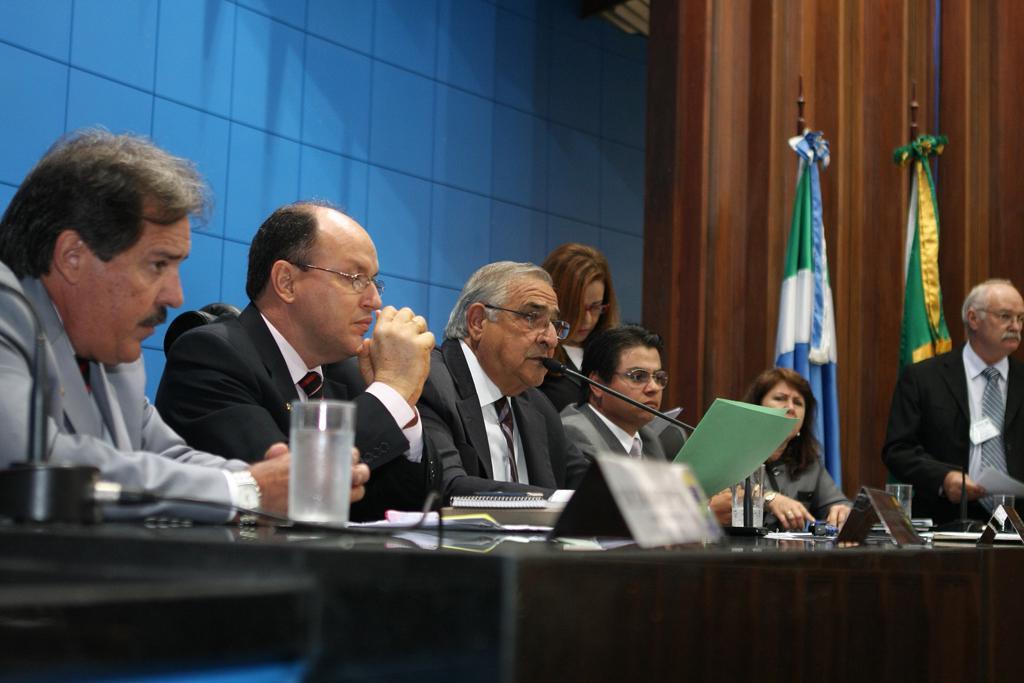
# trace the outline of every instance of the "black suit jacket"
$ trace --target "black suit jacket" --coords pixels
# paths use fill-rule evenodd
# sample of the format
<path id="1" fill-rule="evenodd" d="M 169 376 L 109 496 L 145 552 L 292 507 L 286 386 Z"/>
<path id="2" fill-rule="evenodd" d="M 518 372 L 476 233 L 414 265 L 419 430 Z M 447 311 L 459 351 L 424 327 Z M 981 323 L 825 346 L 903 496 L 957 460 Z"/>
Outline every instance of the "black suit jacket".
<path id="1" fill-rule="evenodd" d="M 184 333 L 171 347 L 156 398 L 157 409 L 167 422 L 194 447 L 228 457 L 257 462 L 272 443 L 288 440 L 290 425 L 289 404 L 299 397 L 280 351 L 257 308 L 250 304 L 238 318 L 224 318 Z M 325 398 L 352 401 L 356 404 L 356 446 L 372 473 L 364 499 L 351 507 L 352 520 L 380 519 L 386 509 L 421 509 L 432 475 L 436 483 L 440 472 L 429 473 L 427 465 L 409 462 L 404 456 L 409 442 L 381 402 L 366 391 L 355 358 L 324 366 Z M 425 444 L 423 463 L 428 463 Z"/>
<path id="2" fill-rule="evenodd" d="M 539 389 L 551 402 L 557 411 L 561 412 L 566 406 L 577 404 L 581 399 L 581 381 L 567 374 L 548 372 Z M 579 368 L 575 366 L 572 360 L 566 357 L 565 365 L 569 368 L 579 372 Z"/>
<path id="3" fill-rule="evenodd" d="M 932 517 L 937 524 L 959 518 L 959 505 L 955 505 L 939 494 L 943 480 L 953 465 L 966 469 L 969 463 L 970 445 L 970 410 L 962 346 L 948 353 L 905 367 L 894 392 L 882 459 L 895 477 L 914 486 L 913 512 L 915 517 Z M 1020 414 L 1024 396 L 1024 365 L 1010 357 L 1003 435 L 1009 476 L 1024 480 L 1024 421 Z M 977 502 L 969 504 L 969 517 L 976 519 L 987 519 L 989 515 Z"/>
<path id="4" fill-rule="evenodd" d="M 489 490 L 550 492 L 559 488 L 576 488 L 586 471 L 588 462 L 578 448 L 567 439 L 558 414 L 550 402 L 538 389 L 531 388 L 511 400 L 518 430 L 522 441 L 530 485 L 493 481 L 492 466 L 482 411 L 469 368 L 459 342 L 449 339 L 432 353 L 430 374 L 418 405 L 431 455 L 441 464 L 444 496 L 466 495 Z"/>

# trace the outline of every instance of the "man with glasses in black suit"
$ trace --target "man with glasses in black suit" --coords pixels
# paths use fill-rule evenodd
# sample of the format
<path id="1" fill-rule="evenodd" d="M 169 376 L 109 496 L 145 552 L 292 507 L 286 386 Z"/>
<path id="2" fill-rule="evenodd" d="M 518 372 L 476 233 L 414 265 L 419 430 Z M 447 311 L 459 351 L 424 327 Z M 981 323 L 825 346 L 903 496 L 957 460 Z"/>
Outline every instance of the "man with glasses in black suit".
<path id="1" fill-rule="evenodd" d="M 423 319 L 408 308 L 383 307 L 376 249 L 369 235 L 355 220 L 325 203 L 302 202 L 278 208 L 258 229 L 250 248 L 246 290 L 251 302 L 237 318 L 226 317 L 186 332 L 171 345 L 156 402 L 166 420 L 193 446 L 228 457 L 244 458 L 267 444 L 288 440 L 291 402 L 324 399 L 350 400 L 356 403 L 356 447 L 372 474 L 364 499 L 351 507 L 351 518 L 358 521 L 382 518 L 387 509 L 419 509 L 432 485 L 423 452 L 423 427 L 415 407 L 427 375 L 434 338 Z"/>

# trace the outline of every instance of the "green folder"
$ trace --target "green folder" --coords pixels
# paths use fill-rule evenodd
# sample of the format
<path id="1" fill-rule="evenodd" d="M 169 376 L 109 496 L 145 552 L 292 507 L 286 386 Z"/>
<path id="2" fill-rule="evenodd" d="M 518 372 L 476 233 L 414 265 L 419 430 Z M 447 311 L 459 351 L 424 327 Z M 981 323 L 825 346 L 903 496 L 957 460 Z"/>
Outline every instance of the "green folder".
<path id="1" fill-rule="evenodd" d="M 689 464 L 708 497 L 742 480 L 767 459 L 783 442 L 793 429 L 796 419 L 784 416 L 786 410 L 717 398 L 675 457 L 674 462 Z"/>

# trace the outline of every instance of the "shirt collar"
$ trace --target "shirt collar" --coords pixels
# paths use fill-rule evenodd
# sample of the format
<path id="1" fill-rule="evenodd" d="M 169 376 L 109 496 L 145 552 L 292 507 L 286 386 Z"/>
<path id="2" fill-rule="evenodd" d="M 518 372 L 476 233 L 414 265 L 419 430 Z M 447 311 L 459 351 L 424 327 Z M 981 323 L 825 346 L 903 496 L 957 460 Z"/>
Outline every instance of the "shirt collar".
<path id="1" fill-rule="evenodd" d="M 281 333 L 277 329 L 261 312 L 260 315 L 267 326 L 280 351 L 288 369 L 291 380 L 293 384 L 297 384 L 308 372 L 313 371 L 319 373 L 323 377 L 322 366 L 317 366 L 313 368 L 307 368 L 300 355 Z"/>
<path id="2" fill-rule="evenodd" d="M 631 435 L 608 419 L 607 417 L 588 403 L 585 408 L 594 412 L 607 427 L 611 430 L 613 434 L 620 442 L 627 453 L 629 453 L 635 438 L 639 438 L 638 433 Z M 641 450 L 642 448 L 642 438 L 641 440 Z"/>
<path id="3" fill-rule="evenodd" d="M 963 357 L 966 372 L 969 379 L 972 380 L 976 379 L 988 366 L 985 362 L 974 350 L 969 342 L 964 346 Z M 1005 382 L 1008 377 L 1008 358 L 1004 357 L 992 366 L 999 372 L 1001 379 Z"/>
<path id="4" fill-rule="evenodd" d="M 460 345 L 465 356 L 481 407 L 490 405 L 504 396 L 502 392 L 486 373 L 480 364 L 478 359 L 473 351 L 464 341 L 460 339 Z"/>

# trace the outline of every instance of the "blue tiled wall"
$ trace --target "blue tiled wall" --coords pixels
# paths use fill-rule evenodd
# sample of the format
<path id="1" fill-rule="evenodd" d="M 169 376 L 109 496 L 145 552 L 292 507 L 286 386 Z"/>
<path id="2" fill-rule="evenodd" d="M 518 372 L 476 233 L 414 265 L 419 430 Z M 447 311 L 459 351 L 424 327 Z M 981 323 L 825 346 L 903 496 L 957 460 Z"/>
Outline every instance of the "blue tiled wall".
<path id="1" fill-rule="evenodd" d="M 90 125 L 148 135 L 172 151 L 195 160 L 214 190 L 215 208 L 207 224 L 195 227 L 192 256 L 182 268 L 187 307 L 219 300 L 243 305 L 247 244 L 261 221 L 276 206 L 303 197 L 319 196 L 337 202 L 366 226 L 377 241 L 388 303 L 413 306 L 440 333 L 462 282 L 479 265 L 502 258 L 540 262 L 551 249 L 569 239 L 594 244 L 609 256 L 626 320 L 641 319 L 643 158 L 646 42 L 623 34 L 597 18 L 579 20 L 576 0 L 0 0 L 0 89 L 7 104 L 0 108 L 0 210 L 33 163 L 63 132 Z M 163 368 L 161 329 L 145 346 L 151 393 Z"/>

